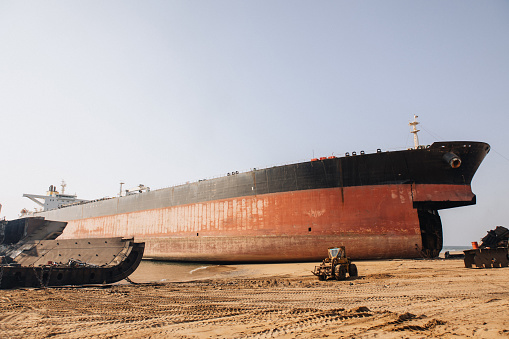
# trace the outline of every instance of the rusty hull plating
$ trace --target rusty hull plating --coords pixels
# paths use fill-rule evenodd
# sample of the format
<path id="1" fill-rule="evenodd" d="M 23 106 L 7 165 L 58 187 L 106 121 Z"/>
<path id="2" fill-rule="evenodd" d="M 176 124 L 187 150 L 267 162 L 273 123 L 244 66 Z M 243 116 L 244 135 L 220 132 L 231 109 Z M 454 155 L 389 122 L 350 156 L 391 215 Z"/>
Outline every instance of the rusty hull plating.
<path id="1" fill-rule="evenodd" d="M 489 151 L 489 145 L 481 142 L 439 142 L 427 147 L 408 150 L 316 159 L 312 161 L 268 168 L 122 197 L 81 204 L 38 213 L 48 219 L 65 221 L 69 224 L 60 238 L 131 237 L 146 243 L 145 257 L 164 260 L 229 262 L 281 262 L 321 260 L 325 249 L 339 243 L 344 244 L 353 259 L 434 257 L 438 255 L 442 247 L 442 224 L 437 210 L 475 204 L 476 198 L 471 189 L 471 180 L 480 164 Z"/>

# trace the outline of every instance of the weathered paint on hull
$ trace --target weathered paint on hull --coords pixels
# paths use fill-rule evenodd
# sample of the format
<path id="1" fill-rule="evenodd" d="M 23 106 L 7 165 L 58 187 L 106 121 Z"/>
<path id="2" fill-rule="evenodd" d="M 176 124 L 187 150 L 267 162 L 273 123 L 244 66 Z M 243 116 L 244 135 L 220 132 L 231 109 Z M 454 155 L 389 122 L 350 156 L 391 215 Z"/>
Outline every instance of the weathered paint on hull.
<path id="1" fill-rule="evenodd" d="M 223 261 L 283 261 L 320 260 L 328 247 L 342 245 L 347 246 L 349 255 L 355 259 L 420 257 L 422 242 L 421 229 L 417 210 L 413 202 L 445 200 L 470 201 L 474 198 L 469 185 L 419 185 L 403 184 L 365 186 L 308 190 L 242 197 L 90 218 L 68 221 L 68 225 L 61 238 L 102 237 L 125 236 L 146 243 L 145 257 L 168 260 Z"/>

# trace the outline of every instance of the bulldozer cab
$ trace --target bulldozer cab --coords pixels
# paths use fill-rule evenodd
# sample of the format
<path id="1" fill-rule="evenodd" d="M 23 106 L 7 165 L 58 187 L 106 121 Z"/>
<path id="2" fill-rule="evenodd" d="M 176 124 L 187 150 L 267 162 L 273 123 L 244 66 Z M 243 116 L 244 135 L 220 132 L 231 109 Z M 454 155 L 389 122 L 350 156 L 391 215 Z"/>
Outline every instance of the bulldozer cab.
<path id="1" fill-rule="evenodd" d="M 343 246 L 339 247 L 329 248 L 328 250 L 330 260 L 331 259 L 344 257 L 345 255 L 345 247 Z"/>

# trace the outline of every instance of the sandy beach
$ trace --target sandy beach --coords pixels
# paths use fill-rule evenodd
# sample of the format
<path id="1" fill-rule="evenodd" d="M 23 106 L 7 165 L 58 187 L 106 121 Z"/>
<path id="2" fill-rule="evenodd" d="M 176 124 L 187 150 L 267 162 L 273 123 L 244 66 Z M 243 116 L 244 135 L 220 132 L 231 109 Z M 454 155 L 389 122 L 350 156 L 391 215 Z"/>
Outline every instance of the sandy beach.
<path id="1" fill-rule="evenodd" d="M 169 276 L 166 282 L 115 285 L 99 287 L 0 290 L 0 334 L 2 338 L 212 338 L 312 338 L 321 337 L 342 338 L 346 337 L 371 338 L 475 337 L 480 338 L 509 337 L 509 268 L 489 269 L 465 269 L 461 259 L 443 260 L 423 260 L 358 261 L 359 278 L 342 281 L 320 281 L 310 273 L 317 263 L 205 266 L 198 266 L 190 276 Z M 142 268 L 130 276 L 134 282 L 144 280 L 144 272 Z"/>

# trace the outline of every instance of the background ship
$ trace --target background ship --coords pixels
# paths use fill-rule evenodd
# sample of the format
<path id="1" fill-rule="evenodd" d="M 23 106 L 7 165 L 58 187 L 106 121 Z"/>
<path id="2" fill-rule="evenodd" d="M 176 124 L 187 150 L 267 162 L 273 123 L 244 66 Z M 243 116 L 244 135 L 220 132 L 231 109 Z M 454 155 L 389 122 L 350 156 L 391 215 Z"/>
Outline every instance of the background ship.
<path id="1" fill-rule="evenodd" d="M 438 210 L 475 204 L 477 199 L 471 190 L 471 179 L 491 147 L 486 143 L 461 141 L 434 143 L 430 146 L 419 146 L 414 123 L 415 148 L 401 151 L 352 154 L 347 154 L 343 157 L 331 157 L 240 173 L 230 173 L 223 177 L 157 190 L 140 189 L 141 193 L 87 202 L 83 201 L 35 213 L 48 219 L 69 222 L 60 238 L 107 237 L 134 237 L 136 241 L 145 242 L 145 258 L 185 261 L 244 262 L 279 262 L 320 260 L 328 247 L 344 245 L 353 259 L 434 257 L 438 255 L 442 247 L 442 226 Z M 51 199 L 57 199 L 58 192 L 54 191 Z"/>

